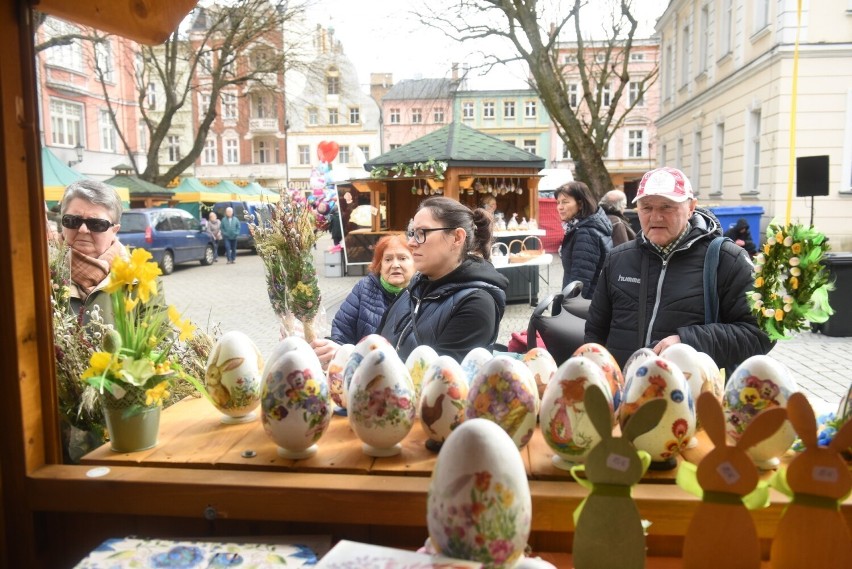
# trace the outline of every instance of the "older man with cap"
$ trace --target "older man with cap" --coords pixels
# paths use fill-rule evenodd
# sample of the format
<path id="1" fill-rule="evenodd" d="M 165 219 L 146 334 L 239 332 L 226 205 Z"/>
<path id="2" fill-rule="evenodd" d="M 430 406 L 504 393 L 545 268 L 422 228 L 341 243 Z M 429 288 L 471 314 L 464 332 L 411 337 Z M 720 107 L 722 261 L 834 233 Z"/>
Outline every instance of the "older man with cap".
<path id="1" fill-rule="evenodd" d="M 585 330 L 585 341 L 605 345 L 621 366 L 640 347 L 650 347 L 658 354 L 671 345 L 682 342 L 710 355 L 719 366 L 730 371 L 749 356 L 768 353 L 773 344 L 759 327 L 747 301 L 746 292 L 753 287 L 752 265 L 745 250 L 726 240 L 720 251 L 717 274 L 718 318 L 705 318 L 703 269 L 708 248 L 715 237 L 723 235 L 720 224 L 711 213 L 696 207 L 696 201 L 690 182 L 680 169 L 662 167 L 646 173 L 641 181 L 635 198 L 641 229 L 636 239 L 611 251 L 604 265 L 590 308 Z"/>

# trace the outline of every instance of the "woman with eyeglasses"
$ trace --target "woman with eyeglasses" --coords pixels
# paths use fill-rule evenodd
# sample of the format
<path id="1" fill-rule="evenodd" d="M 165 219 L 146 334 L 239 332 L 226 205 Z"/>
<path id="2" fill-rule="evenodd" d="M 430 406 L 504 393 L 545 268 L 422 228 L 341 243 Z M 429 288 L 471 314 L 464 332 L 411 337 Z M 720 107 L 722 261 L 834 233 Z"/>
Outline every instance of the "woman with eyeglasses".
<path id="1" fill-rule="evenodd" d="M 448 355 L 459 361 L 474 347 L 494 348 L 505 307 L 505 292 L 509 280 L 497 271 L 489 261 L 492 238 L 492 216 L 479 207 L 473 211 L 455 200 L 444 197 L 432 197 L 423 201 L 409 226 L 407 234 L 416 272 L 409 286 L 387 312 L 379 332 L 393 344 L 404 361 L 418 345 L 429 345 L 440 355 Z"/>
<path id="2" fill-rule="evenodd" d="M 582 294 L 583 298 L 592 298 L 606 255 L 612 247 L 612 224 L 586 184 L 581 182 L 570 182 L 559 187 L 555 192 L 557 212 L 562 222 L 564 234 L 559 253 L 563 267 L 563 288 L 573 281 L 579 280 L 583 283 Z"/>

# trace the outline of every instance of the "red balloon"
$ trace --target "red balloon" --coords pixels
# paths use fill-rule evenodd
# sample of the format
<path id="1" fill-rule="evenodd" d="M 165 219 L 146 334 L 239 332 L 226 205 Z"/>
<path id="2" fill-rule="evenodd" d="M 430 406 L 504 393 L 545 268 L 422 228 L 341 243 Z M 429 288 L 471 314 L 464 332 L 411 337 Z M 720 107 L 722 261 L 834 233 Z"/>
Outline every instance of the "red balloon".
<path id="1" fill-rule="evenodd" d="M 323 141 L 319 143 L 317 150 L 319 161 L 328 163 L 332 162 L 337 155 L 338 155 L 339 147 L 338 143 L 331 141 Z"/>

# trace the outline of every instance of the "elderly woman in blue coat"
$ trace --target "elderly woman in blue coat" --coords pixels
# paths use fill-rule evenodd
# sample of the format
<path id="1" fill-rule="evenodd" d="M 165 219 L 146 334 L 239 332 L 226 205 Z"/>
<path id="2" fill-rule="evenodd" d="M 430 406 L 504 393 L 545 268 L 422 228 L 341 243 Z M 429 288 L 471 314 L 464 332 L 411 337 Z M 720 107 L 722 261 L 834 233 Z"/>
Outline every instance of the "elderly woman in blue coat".
<path id="1" fill-rule="evenodd" d="M 387 235 L 377 242 L 368 275 L 359 281 L 342 303 L 332 322 L 332 330 L 330 338 L 316 340 L 311 344 L 324 367 L 330 360 L 340 344 L 355 344 L 363 337 L 376 332 L 384 314 L 400 293 L 406 288 L 414 273 L 414 265 L 411 251 L 404 235 Z"/>

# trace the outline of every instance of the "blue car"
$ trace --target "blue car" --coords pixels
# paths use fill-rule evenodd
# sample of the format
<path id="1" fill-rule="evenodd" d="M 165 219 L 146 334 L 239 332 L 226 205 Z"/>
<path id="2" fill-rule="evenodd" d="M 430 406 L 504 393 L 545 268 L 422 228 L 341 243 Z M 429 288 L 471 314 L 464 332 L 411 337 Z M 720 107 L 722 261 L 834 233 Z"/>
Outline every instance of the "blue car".
<path id="1" fill-rule="evenodd" d="M 171 274 L 176 264 L 194 261 L 198 261 L 203 265 L 211 265 L 214 260 L 214 242 L 211 236 L 202 229 L 200 221 L 184 210 L 173 208 L 141 208 L 127 210 L 122 213 L 119 231 L 119 241 L 129 248 L 141 247 L 149 251 L 165 275 Z"/>

